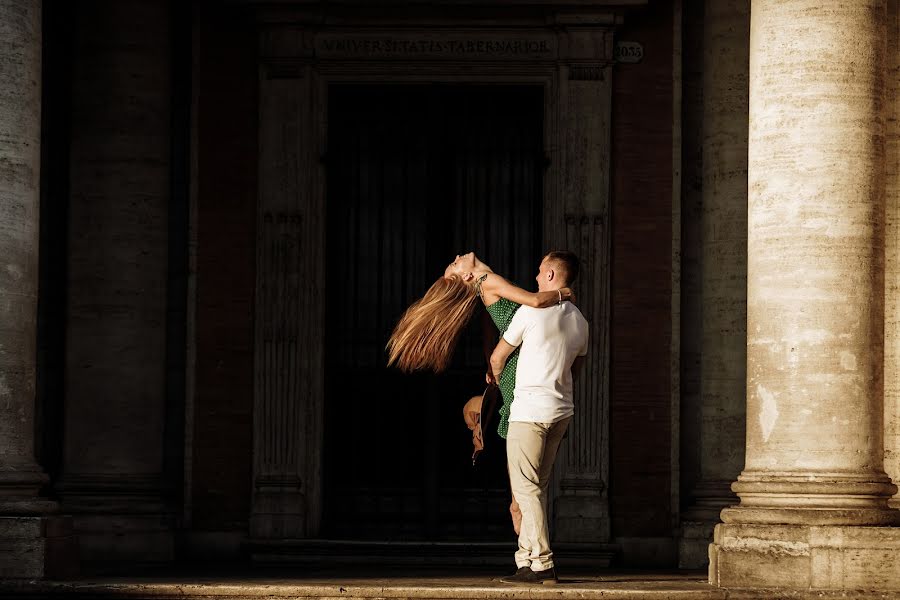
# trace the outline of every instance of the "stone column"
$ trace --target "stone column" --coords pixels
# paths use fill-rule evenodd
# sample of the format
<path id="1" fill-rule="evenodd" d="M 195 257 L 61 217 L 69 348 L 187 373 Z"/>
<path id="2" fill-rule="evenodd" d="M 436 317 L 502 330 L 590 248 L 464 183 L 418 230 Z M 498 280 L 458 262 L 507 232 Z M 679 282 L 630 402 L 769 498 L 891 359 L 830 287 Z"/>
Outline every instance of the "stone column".
<path id="1" fill-rule="evenodd" d="M 166 333 L 168 204 L 170 198 L 171 90 L 170 19 L 168 3 L 118 1 L 79 3 L 73 78 L 67 326 L 65 440 L 62 478 L 58 487 L 65 509 L 73 513 L 83 561 L 124 561 L 165 562 L 173 556 L 172 517 L 165 500 L 167 482 L 162 474 L 166 393 Z"/>
<path id="2" fill-rule="evenodd" d="M 591 336 L 587 362 L 575 384 L 574 395 L 577 409 L 555 469 L 559 484 L 554 507 L 555 541 L 574 545 L 569 550 L 585 553 L 597 551 L 596 545 L 609 542 L 610 524 L 608 499 L 609 461 L 609 367 L 610 261 L 609 194 L 612 68 L 611 64 L 613 31 L 612 27 L 584 26 L 587 20 L 581 19 L 582 26 L 569 25 L 560 32 L 560 70 L 559 89 L 560 139 L 564 141 L 554 162 L 560 164 L 561 201 L 550 196 L 545 203 L 546 248 L 563 248 L 575 252 L 583 262 L 582 272 L 575 283 L 580 309 L 591 324 Z M 556 17 L 564 25 L 566 18 Z"/>
<path id="3" fill-rule="evenodd" d="M 40 489 L 49 479 L 35 460 L 34 429 L 38 273 L 39 191 L 41 124 L 41 0 L 0 0 L 0 254 L 3 258 L 0 268 L 0 577 L 40 577 L 64 574 L 67 566 L 54 558 L 63 558 L 73 550 L 69 519 L 46 516 L 57 511 L 57 504 L 39 496 Z"/>
<path id="4" fill-rule="evenodd" d="M 900 590 L 900 528 L 900 513 L 888 508 L 888 499 L 897 491 L 883 469 L 884 185 L 885 0 L 846 3 L 838 0 L 754 0 L 751 12 L 750 71 L 747 401 L 746 467 L 732 488 L 739 495 L 741 505 L 723 510 L 710 551 L 710 582 L 721 587 L 759 587 Z"/>
<path id="5" fill-rule="evenodd" d="M 691 500 L 684 513 L 679 558 L 681 567 L 697 568 L 707 565 L 708 546 L 721 509 L 736 501 L 729 485 L 740 473 L 744 458 L 743 445 L 735 442 L 745 437 L 746 375 L 747 153 L 748 70 L 749 56 L 749 0 L 706 0 L 704 21 L 703 116 L 702 256 L 701 260 L 702 298 L 702 325 L 699 428 L 699 479 L 691 492 Z"/>

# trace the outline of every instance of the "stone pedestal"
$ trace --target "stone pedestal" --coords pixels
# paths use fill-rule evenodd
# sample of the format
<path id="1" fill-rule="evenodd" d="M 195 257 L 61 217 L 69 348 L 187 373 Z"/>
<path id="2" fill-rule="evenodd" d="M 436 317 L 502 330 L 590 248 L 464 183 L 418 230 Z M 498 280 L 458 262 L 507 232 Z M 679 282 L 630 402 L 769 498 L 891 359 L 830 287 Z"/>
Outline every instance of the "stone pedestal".
<path id="1" fill-rule="evenodd" d="M 792 588 L 826 590 L 865 590 L 900 591 L 900 562 L 896 559 L 900 550 L 900 527 L 823 526 L 736 524 L 721 524 L 716 527 L 710 566 L 710 583 L 719 587 L 762 588 Z"/>
<path id="2" fill-rule="evenodd" d="M 73 577 L 78 574 L 78 542 L 73 530 L 71 517 L 63 516 L 26 516 L 10 517 L 0 516 L 0 579 L 15 578 L 41 579 L 46 578 L 56 579 Z"/>
<path id="3" fill-rule="evenodd" d="M 883 467 L 884 195 L 885 2 L 755 0 L 751 12 L 748 275 L 747 426 L 746 466 L 733 486 L 741 505 L 723 510 L 710 553 L 710 581 L 715 585 L 829 589 L 900 589 L 900 572 L 891 559 L 900 538 L 900 513 L 887 505 L 896 490 Z M 843 50 L 851 44 L 857 49 L 852 57 Z"/>

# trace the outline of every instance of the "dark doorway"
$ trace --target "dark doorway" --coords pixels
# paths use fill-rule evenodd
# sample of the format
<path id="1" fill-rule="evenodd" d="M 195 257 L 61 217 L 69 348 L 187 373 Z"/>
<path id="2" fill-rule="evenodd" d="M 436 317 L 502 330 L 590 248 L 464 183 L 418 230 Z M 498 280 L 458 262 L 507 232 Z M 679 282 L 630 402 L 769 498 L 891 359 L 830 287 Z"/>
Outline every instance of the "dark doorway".
<path id="1" fill-rule="evenodd" d="M 335 539 L 507 541 L 512 533 L 507 510 L 509 498 L 503 443 L 493 431 L 485 454 L 474 468 L 470 462 L 471 440 L 460 410 L 468 398 L 482 392 L 486 365 L 482 348 L 480 314 L 476 314 L 458 349 L 452 366 L 444 375 L 404 375 L 386 368 L 385 344 L 394 324 L 405 308 L 428 288 L 457 253 L 473 250 L 498 273 L 531 290 L 542 250 L 543 89 L 533 86 L 428 85 L 334 85 L 329 88 L 327 168 L 328 237 L 324 536 Z"/>

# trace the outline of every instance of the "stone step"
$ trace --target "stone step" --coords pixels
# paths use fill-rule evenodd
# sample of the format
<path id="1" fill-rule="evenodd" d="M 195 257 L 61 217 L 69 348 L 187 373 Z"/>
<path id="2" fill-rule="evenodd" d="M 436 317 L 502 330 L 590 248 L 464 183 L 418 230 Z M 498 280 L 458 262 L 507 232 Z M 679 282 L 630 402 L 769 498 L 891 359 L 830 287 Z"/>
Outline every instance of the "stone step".
<path id="1" fill-rule="evenodd" d="M 0 598 L 7 600 L 63 599 L 194 600 L 294 600 L 526 600 L 712 600 L 791 599 L 804 600 L 831 598 L 849 600 L 897 598 L 892 592 L 839 592 L 817 591 L 724 590 L 711 587 L 702 572 L 607 572 L 586 574 L 572 573 L 562 574 L 558 585 L 518 586 L 501 583 L 495 571 L 451 570 L 445 569 L 440 573 L 426 573 L 421 570 L 373 569 L 367 574 L 357 571 L 351 575 L 342 575 L 340 569 L 317 573 L 281 570 L 277 573 L 256 570 L 242 575 L 229 574 L 193 576 L 182 574 L 175 576 L 96 578 L 73 581 L 0 581 Z"/>
<path id="2" fill-rule="evenodd" d="M 166 600 L 220 600 L 266 599 L 343 600 L 498 600 L 519 599 L 588 600 L 592 599 L 615 600 L 723 600 L 727 597 L 722 591 L 712 588 L 698 574 L 586 575 L 563 576 L 557 585 L 519 586 L 500 582 L 498 573 L 421 576 L 414 572 L 408 577 L 398 576 L 393 569 L 390 577 L 365 576 L 345 577 L 335 575 L 308 577 L 298 573 L 296 578 L 283 573 L 278 577 L 252 575 L 240 579 L 231 577 L 113 578 L 64 582 L 38 581 L 0 582 L 0 596 L 6 600 L 32 600 L 36 598 Z"/>

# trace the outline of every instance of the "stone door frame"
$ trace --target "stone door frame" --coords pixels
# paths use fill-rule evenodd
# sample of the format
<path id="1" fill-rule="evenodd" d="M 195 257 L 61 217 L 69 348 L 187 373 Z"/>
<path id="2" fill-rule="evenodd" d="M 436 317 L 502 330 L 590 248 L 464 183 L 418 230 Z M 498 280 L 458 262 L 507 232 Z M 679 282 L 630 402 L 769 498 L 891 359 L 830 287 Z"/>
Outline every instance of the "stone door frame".
<path id="1" fill-rule="evenodd" d="M 578 544 L 602 544 L 609 540 L 608 482 L 610 205 L 609 180 L 613 15 L 567 15 L 563 21 L 544 26 L 423 28 L 311 27 L 295 21 L 262 17 L 260 27 L 259 88 L 259 165 L 254 387 L 254 461 L 250 538 L 256 542 L 318 537 L 322 518 L 321 453 L 324 437 L 324 423 L 325 183 L 329 86 L 340 83 L 534 85 L 544 89 L 544 145 L 548 160 L 543 187 L 544 247 L 572 249 L 586 261 L 577 289 L 580 308 L 592 323 L 589 362 L 576 385 L 577 416 L 571 427 L 568 443 L 558 459 L 554 484 L 556 540 Z"/>

